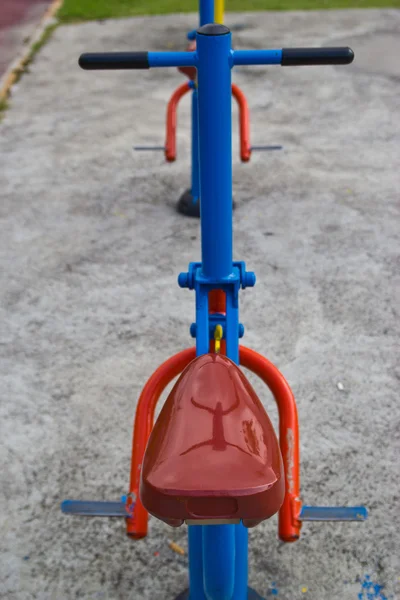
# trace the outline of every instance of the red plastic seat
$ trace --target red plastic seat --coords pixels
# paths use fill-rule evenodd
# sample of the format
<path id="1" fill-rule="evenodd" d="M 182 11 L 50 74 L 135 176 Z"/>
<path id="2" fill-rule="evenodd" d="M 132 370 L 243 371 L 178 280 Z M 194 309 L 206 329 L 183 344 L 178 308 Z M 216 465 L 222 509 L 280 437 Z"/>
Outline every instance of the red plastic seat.
<path id="1" fill-rule="evenodd" d="M 207 354 L 193 360 L 183 372 L 167 399 L 152 431 L 146 450 L 141 471 L 140 498 L 148 512 L 173 526 L 180 526 L 185 520 L 191 523 L 218 522 L 243 522 L 248 528 L 270 517 L 278 511 L 284 499 L 284 474 L 280 449 L 272 424 L 254 390 L 238 366 L 226 357 L 218 354 Z"/>

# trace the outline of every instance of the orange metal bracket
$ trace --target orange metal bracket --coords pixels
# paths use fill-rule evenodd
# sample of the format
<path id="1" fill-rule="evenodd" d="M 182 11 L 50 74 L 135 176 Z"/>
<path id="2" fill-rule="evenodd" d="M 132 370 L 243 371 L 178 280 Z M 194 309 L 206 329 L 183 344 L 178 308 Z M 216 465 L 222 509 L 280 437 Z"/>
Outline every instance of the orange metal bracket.
<path id="1" fill-rule="evenodd" d="M 250 160 L 251 152 L 250 139 L 249 112 L 247 100 L 244 94 L 236 84 L 232 84 L 232 93 L 238 105 L 239 111 L 240 142 L 240 157 L 242 162 L 247 162 Z"/>
<path id="2" fill-rule="evenodd" d="M 136 411 L 133 439 L 131 467 L 130 484 L 128 499 L 128 509 L 130 503 L 134 504 L 132 517 L 127 518 L 127 534 L 137 539 L 147 536 L 148 520 L 148 514 L 140 501 L 139 495 L 140 471 L 145 450 L 153 425 L 156 404 L 165 388 L 195 357 L 196 353 L 195 348 L 189 348 L 171 357 L 158 368 L 148 380 L 141 393 Z"/>
<path id="3" fill-rule="evenodd" d="M 165 154 L 166 160 L 173 163 L 176 159 L 176 139 L 177 117 L 177 108 L 179 101 L 191 88 L 190 82 L 186 82 L 177 88 L 171 97 L 167 107 L 166 131 Z"/>
<path id="4" fill-rule="evenodd" d="M 209 292 L 209 314 L 217 313 L 225 315 L 226 313 L 226 296 L 224 291 L 216 289 Z M 226 340 L 222 338 L 220 345 L 220 353 L 226 356 Z M 209 352 L 215 352 L 215 340 L 211 338 L 210 343 Z"/>
<path id="5" fill-rule="evenodd" d="M 300 477 L 299 472 L 299 436 L 296 403 L 290 388 L 284 377 L 272 363 L 251 349 L 240 346 L 239 351 L 241 365 L 251 370 L 263 380 L 273 393 L 278 406 L 280 427 L 280 444 L 285 470 L 285 498 L 279 513 L 279 538 L 286 542 L 291 542 L 299 539 L 301 524 L 298 518 L 301 506 L 299 498 Z M 134 504 L 131 517 L 127 518 L 127 534 L 134 538 L 141 538 L 147 536 L 148 514 L 139 499 L 140 470 L 145 450 L 153 425 L 156 404 L 165 387 L 196 357 L 195 348 L 189 348 L 175 355 L 163 363 L 148 380 L 140 397 L 136 413 L 133 441 L 130 486 L 128 502 Z M 224 308 L 221 293 L 217 291 L 212 303 L 220 308 Z"/>
<path id="6" fill-rule="evenodd" d="M 300 491 L 299 433 L 297 410 L 295 399 L 288 383 L 278 369 L 268 360 L 256 352 L 243 346 L 239 346 L 239 359 L 242 366 L 252 371 L 264 381 L 274 396 L 279 411 L 280 446 L 284 464 L 285 474 L 285 497 L 284 502 L 279 512 L 279 538 L 286 542 L 296 541 L 300 534 L 301 522 L 298 517 L 301 509 L 301 503 L 299 499 Z M 225 314 L 226 310 L 226 300 L 225 293 L 221 290 L 214 290 L 209 293 L 209 312 Z M 226 347 L 224 339 L 221 344 L 221 353 L 225 354 Z M 214 339 L 210 343 L 210 352 L 214 351 L 215 346 Z"/>
<path id="7" fill-rule="evenodd" d="M 296 402 L 288 383 L 278 369 L 268 360 L 256 352 L 241 345 L 239 349 L 240 364 L 260 377 L 270 389 L 277 403 L 279 415 L 279 433 L 280 445 L 285 471 L 285 498 L 279 513 L 279 536 L 282 541 L 289 542 L 296 541 L 300 535 L 301 523 L 298 518 L 301 506 L 299 497 L 300 489 L 299 444 L 299 429 Z"/>
<path id="8" fill-rule="evenodd" d="M 171 97 L 167 107 L 166 130 L 165 155 L 167 162 L 173 162 L 176 160 L 176 141 L 177 119 L 177 107 L 180 100 L 191 88 L 191 82 L 186 82 L 177 88 Z M 236 84 L 232 84 L 232 93 L 238 105 L 239 111 L 240 145 L 240 157 L 242 162 L 249 162 L 251 154 L 250 137 L 249 114 L 248 104 L 244 94 Z"/>

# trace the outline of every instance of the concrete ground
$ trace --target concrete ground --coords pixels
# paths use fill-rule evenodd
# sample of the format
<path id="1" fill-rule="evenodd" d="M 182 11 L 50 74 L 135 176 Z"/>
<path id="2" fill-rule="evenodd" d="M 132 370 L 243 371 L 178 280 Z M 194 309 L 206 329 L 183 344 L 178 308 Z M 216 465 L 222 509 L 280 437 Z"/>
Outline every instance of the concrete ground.
<path id="1" fill-rule="evenodd" d="M 179 217 L 173 206 L 189 182 L 189 101 L 185 101 L 179 113 L 179 162 L 165 165 L 162 155 L 132 154 L 132 144 L 163 144 L 166 100 L 183 78 L 175 69 L 144 72 L 82 72 L 76 62 L 81 51 L 184 48 L 186 31 L 197 24 L 194 15 L 98 22 L 59 28 L 14 90 L 10 108 L 0 126 L 1 309 L 0 454 L 0 598 L 10 600 L 127 599 L 170 600 L 187 585 L 187 557 L 176 554 L 167 546 L 172 539 L 186 548 L 186 529 L 173 530 L 152 518 L 148 539 L 135 543 L 125 537 L 123 522 L 61 516 L 58 503 L 65 498 L 116 499 L 127 490 L 133 415 L 142 385 L 161 361 L 192 343 L 187 330 L 193 317 L 194 293 L 178 289 L 176 275 L 199 256 L 199 223 Z M 249 14 L 228 16 L 228 24 L 246 26 L 233 35 L 236 48 L 350 44 L 357 53 L 353 66 L 291 69 L 254 67 L 234 69 L 234 79 L 246 92 L 251 109 L 253 144 L 284 144 L 283 153 L 257 154 L 247 166 L 238 163 L 236 109 L 234 115 L 235 256 L 257 272 L 258 286 L 241 294 L 241 319 L 246 327 L 245 344 L 265 354 L 280 367 L 297 396 L 301 429 L 302 497 L 308 504 L 366 504 L 371 516 L 365 524 L 305 524 L 301 541 L 291 546 L 277 542 L 275 517 L 250 532 L 250 582 L 260 594 L 282 600 L 357 600 L 399 598 L 399 359 L 399 211 L 400 76 L 399 53 L 400 10 Z M 276 424 L 275 406 L 268 392 L 256 381 L 255 386 Z"/>

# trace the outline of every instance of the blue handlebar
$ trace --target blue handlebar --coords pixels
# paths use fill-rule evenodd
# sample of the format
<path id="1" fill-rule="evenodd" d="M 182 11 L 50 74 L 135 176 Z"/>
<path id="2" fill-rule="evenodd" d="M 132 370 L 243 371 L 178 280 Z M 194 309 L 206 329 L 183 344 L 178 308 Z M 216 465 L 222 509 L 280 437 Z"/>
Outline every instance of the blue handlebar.
<path id="1" fill-rule="evenodd" d="M 82 69 L 89 70 L 96 70 L 147 69 L 157 67 L 197 66 L 196 53 L 192 52 L 155 52 L 139 51 L 137 52 L 117 52 L 95 53 L 86 53 L 81 55 L 79 59 L 79 65 Z"/>
<path id="2" fill-rule="evenodd" d="M 276 65 L 289 66 L 350 64 L 354 58 L 354 52 L 348 47 L 333 48 L 276 49 L 266 50 L 231 50 L 231 66 L 238 65 Z M 84 70 L 146 69 L 158 67 L 169 67 L 198 66 L 198 56 L 196 52 L 143 52 L 92 53 L 82 54 L 79 59 L 79 64 Z"/>
<path id="3" fill-rule="evenodd" d="M 354 58 L 354 53 L 350 47 L 331 47 L 329 48 L 304 48 L 282 49 L 282 66 L 296 66 L 319 65 L 327 65 L 334 64 L 341 65 L 353 63 Z"/>
<path id="4" fill-rule="evenodd" d="M 82 69 L 89 70 L 106 70 L 129 69 L 149 69 L 149 54 L 146 50 L 141 52 L 124 52 L 102 53 L 88 53 L 82 54 L 79 58 L 79 65 Z"/>

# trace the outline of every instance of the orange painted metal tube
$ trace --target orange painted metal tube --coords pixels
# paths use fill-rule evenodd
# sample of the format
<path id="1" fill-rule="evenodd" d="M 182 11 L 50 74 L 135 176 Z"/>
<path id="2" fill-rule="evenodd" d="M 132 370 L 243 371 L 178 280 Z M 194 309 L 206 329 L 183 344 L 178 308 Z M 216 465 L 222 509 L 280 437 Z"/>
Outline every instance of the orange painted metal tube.
<path id="1" fill-rule="evenodd" d="M 177 88 L 171 97 L 167 107 L 166 128 L 165 157 L 168 162 L 174 162 L 176 159 L 176 140 L 177 118 L 177 107 L 180 100 L 191 88 L 190 83 L 186 82 Z"/>
<path id="2" fill-rule="evenodd" d="M 216 289 L 209 292 L 209 313 L 211 314 L 215 313 L 226 314 L 226 295 L 224 291 Z M 220 354 L 226 355 L 226 340 L 221 340 Z M 209 351 L 214 353 L 215 349 L 215 342 L 211 338 Z"/>
<path id="3" fill-rule="evenodd" d="M 251 154 L 250 137 L 250 125 L 249 112 L 247 100 L 244 94 L 236 84 L 232 84 L 232 93 L 238 105 L 239 111 L 240 142 L 240 157 L 242 162 L 249 162 Z"/>
<path id="4" fill-rule="evenodd" d="M 174 162 L 176 159 L 176 141 L 177 119 L 177 107 L 180 100 L 191 88 L 190 82 L 186 82 L 177 88 L 171 97 L 167 107 L 165 157 L 168 162 Z M 248 162 L 251 156 L 250 135 L 250 125 L 249 112 L 247 100 L 244 94 L 236 84 L 232 84 L 232 93 L 238 105 L 239 111 L 240 145 L 240 157 L 242 162 Z"/>
<path id="5" fill-rule="evenodd" d="M 285 473 L 285 498 L 279 513 L 279 538 L 286 542 L 296 541 L 300 535 L 301 523 L 298 518 L 301 507 L 300 498 L 299 431 L 296 402 L 289 385 L 278 369 L 264 357 L 256 352 L 243 346 L 239 346 L 240 364 L 260 377 L 270 389 L 277 403 L 279 415 L 279 434 Z M 141 504 L 139 496 L 140 470 L 145 450 L 153 425 L 156 404 L 165 388 L 196 356 L 196 348 L 190 348 L 179 353 L 164 362 L 147 381 L 140 397 L 136 413 L 133 441 L 129 502 L 135 502 L 132 517 L 127 519 L 127 534 L 135 538 L 141 538 L 147 536 L 148 513 Z M 226 296 L 222 290 L 214 290 L 209 293 L 209 313 L 226 313 Z M 221 344 L 221 354 L 227 353 L 224 339 Z M 210 344 L 210 351 L 214 351 L 214 340 Z"/>
<path id="6" fill-rule="evenodd" d="M 139 495 L 140 473 L 143 458 L 147 443 L 153 426 L 155 409 L 158 400 L 166 386 L 178 375 L 182 372 L 185 368 L 195 357 L 196 353 L 195 348 L 189 348 L 171 357 L 160 366 L 149 379 L 143 389 L 137 405 L 134 428 L 129 492 L 128 499 L 128 506 L 133 504 L 132 516 L 126 519 L 128 536 L 139 539 L 147 536 L 148 520 L 148 514 L 140 501 Z"/>
<path id="7" fill-rule="evenodd" d="M 219 313 L 226 314 L 226 296 L 224 291 L 216 289 L 209 292 L 209 313 Z"/>
<path id="8" fill-rule="evenodd" d="M 301 523 L 298 518 L 301 506 L 299 498 L 300 490 L 299 441 L 299 429 L 296 403 L 292 392 L 285 378 L 275 366 L 260 354 L 241 345 L 239 349 L 240 364 L 253 372 L 261 378 L 269 388 L 274 396 L 277 403 L 279 414 L 279 428 L 280 444 L 285 470 L 285 498 L 279 513 L 278 533 L 281 540 L 287 542 L 296 541 L 300 535 Z"/>

